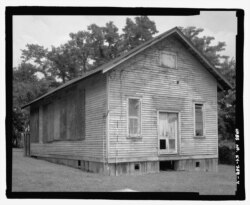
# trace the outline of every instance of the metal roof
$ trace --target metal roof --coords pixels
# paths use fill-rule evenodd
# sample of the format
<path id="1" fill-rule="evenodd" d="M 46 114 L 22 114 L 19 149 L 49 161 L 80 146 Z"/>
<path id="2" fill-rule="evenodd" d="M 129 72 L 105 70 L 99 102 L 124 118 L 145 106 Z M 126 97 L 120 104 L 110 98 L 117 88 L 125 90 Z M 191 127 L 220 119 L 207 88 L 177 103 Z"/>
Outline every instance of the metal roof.
<path id="1" fill-rule="evenodd" d="M 165 38 L 173 34 L 180 40 L 188 47 L 192 50 L 191 51 L 199 60 L 205 67 L 217 80 L 219 82 L 220 88 L 228 89 L 232 88 L 232 86 L 226 79 L 223 75 L 218 72 L 218 71 L 201 52 L 197 50 L 190 40 L 176 27 L 173 28 L 152 39 L 146 42 L 124 54 L 93 70 L 92 70 L 81 76 L 73 79 L 58 87 L 50 91 L 30 102 L 22 107 L 23 108 L 24 108 L 42 99 L 51 95 L 59 90 L 63 89 L 64 88 L 88 77 L 96 73 L 100 72 L 104 73 L 114 68 L 120 64 L 153 45 Z"/>

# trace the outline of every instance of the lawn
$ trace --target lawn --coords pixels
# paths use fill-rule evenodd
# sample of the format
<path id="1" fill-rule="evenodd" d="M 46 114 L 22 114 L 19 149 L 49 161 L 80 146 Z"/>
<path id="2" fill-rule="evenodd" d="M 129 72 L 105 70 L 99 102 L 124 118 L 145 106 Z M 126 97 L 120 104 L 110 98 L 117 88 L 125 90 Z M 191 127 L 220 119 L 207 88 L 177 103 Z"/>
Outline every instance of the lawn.
<path id="1" fill-rule="evenodd" d="M 141 192 L 198 192 L 205 195 L 234 195 L 236 187 L 234 166 L 224 165 L 219 165 L 219 169 L 217 173 L 212 172 L 180 171 L 166 171 L 158 173 L 133 176 L 105 176 L 98 174 L 84 172 L 80 170 L 69 167 L 27 157 L 23 157 L 23 152 L 14 148 L 13 156 L 12 191 L 36 191 L 41 192 L 45 191 L 50 192 L 56 191 L 73 192 L 75 191 L 80 192 L 90 191 L 97 192 L 103 192 L 126 190 L 133 190 Z"/>

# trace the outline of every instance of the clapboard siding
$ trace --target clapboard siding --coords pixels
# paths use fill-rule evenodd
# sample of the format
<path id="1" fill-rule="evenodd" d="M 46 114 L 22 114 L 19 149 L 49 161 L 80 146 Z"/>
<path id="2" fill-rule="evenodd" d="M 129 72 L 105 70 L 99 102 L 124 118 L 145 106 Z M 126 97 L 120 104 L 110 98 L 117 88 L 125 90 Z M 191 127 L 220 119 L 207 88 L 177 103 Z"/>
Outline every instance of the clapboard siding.
<path id="1" fill-rule="evenodd" d="M 105 155 L 106 139 L 106 119 L 103 117 L 106 112 L 106 103 L 107 99 L 106 90 L 106 79 L 105 75 L 97 74 L 84 81 L 82 81 L 68 89 L 64 89 L 60 92 L 44 101 L 39 105 L 43 113 L 43 129 L 41 133 L 47 139 L 52 139 L 52 141 L 48 143 L 31 143 L 31 155 L 42 156 L 58 156 L 77 159 L 93 159 L 96 161 L 102 161 Z M 85 137 L 80 139 L 80 135 L 85 135 Z M 57 140 L 62 137 L 64 140 Z M 85 98 L 82 97 L 85 92 Z M 84 104 L 86 105 L 84 110 Z"/>
<path id="2" fill-rule="evenodd" d="M 218 139 L 217 128 L 217 82 L 212 76 L 183 45 L 174 38 L 170 37 L 157 44 L 132 58 L 128 61 L 123 63 L 116 68 L 108 72 L 109 80 L 109 158 L 150 157 L 158 157 L 157 110 L 167 110 L 180 112 L 180 136 L 178 148 L 179 154 L 183 156 L 192 155 L 217 155 Z M 141 113 L 142 129 L 141 133 L 142 137 L 138 139 L 132 139 L 127 136 L 127 97 L 140 97 L 142 101 Z M 201 101 L 205 103 L 205 119 L 206 135 L 204 139 L 194 138 L 194 132 L 193 105 L 195 101 Z M 163 50 L 177 53 L 177 69 L 170 69 L 160 66 L 160 52 Z"/>

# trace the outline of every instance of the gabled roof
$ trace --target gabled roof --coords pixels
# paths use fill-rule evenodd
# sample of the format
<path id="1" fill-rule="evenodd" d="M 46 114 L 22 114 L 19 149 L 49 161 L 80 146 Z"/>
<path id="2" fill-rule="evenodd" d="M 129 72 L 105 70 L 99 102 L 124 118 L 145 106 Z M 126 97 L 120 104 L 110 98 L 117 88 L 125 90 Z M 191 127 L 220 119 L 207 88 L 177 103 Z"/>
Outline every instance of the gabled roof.
<path id="1" fill-rule="evenodd" d="M 173 35 L 181 41 L 185 46 L 189 48 L 189 49 L 205 67 L 213 76 L 217 79 L 219 88 L 222 89 L 228 89 L 232 88 L 232 85 L 228 82 L 224 76 L 217 71 L 217 70 L 201 52 L 197 50 L 190 40 L 176 27 L 173 27 L 175 28 L 169 30 L 154 38 L 146 42 L 124 54 L 99 67 L 95 69 L 88 72 L 82 76 L 81 76 L 69 81 L 53 90 L 52 90 L 30 102 L 22 107 L 23 108 L 24 108 L 42 99 L 51 95 L 59 90 L 60 90 L 68 86 L 76 83 L 79 81 L 99 72 L 105 73 L 131 58 L 137 54 L 143 51 L 149 47 L 157 43 L 162 40 L 171 35 Z"/>

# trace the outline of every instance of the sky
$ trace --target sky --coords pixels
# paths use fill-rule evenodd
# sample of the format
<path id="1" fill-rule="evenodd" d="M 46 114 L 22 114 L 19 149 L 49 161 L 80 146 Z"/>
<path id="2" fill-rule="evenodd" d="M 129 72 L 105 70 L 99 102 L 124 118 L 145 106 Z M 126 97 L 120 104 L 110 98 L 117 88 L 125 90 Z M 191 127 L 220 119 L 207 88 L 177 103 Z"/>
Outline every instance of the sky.
<path id="1" fill-rule="evenodd" d="M 119 32 L 122 32 L 122 28 L 125 26 L 126 18 L 129 17 L 134 19 L 134 16 L 61 16 L 37 16 L 13 16 L 13 67 L 18 66 L 20 63 L 21 49 L 25 49 L 25 44 L 38 44 L 50 49 L 52 45 L 57 46 L 66 42 L 69 40 L 69 33 L 73 32 L 74 33 L 81 30 L 87 30 L 87 26 L 93 23 L 97 24 L 99 26 L 104 26 L 107 22 L 112 21 L 119 28 Z M 150 19 L 154 21 L 159 32 L 158 35 L 176 26 L 180 26 L 184 27 L 191 26 L 199 27 L 204 29 L 201 35 L 211 36 L 216 37 L 212 44 L 216 44 L 218 41 L 222 41 L 226 42 L 226 50 L 220 53 L 231 57 L 235 57 L 235 39 L 237 32 L 237 19 L 234 11 L 204 11 L 196 16 L 149 16 Z"/>

